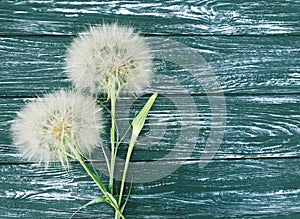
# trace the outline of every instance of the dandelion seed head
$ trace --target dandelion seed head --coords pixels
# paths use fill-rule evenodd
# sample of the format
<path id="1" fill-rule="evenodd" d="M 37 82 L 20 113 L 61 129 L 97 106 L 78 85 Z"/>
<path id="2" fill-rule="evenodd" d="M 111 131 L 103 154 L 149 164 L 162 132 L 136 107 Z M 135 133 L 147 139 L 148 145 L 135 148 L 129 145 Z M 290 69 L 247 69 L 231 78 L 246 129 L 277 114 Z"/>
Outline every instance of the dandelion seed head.
<path id="1" fill-rule="evenodd" d="M 77 39 L 76 37 L 68 50 L 66 61 L 66 71 L 78 89 L 83 90 L 87 90 L 93 94 L 97 94 L 103 92 L 110 96 L 111 92 L 115 92 L 117 96 L 120 91 L 127 92 L 135 95 L 139 95 L 145 87 L 149 86 L 152 72 L 152 63 L 150 51 L 142 37 L 135 33 L 133 29 L 128 27 L 113 24 L 111 25 L 104 25 L 100 27 L 91 27 L 89 31 L 80 35 Z"/>
<path id="2" fill-rule="evenodd" d="M 24 157 L 29 160 L 39 161 L 47 166 L 53 161 L 59 161 L 64 165 L 68 164 L 68 160 L 67 153 L 72 155 L 75 148 L 83 155 L 88 157 L 99 145 L 101 142 L 100 134 L 103 128 L 101 117 L 101 109 L 97 107 L 93 100 L 89 97 L 83 96 L 81 93 L 61 90 L 47 95 L 43 98 L 39 98 L 35 101 L 29 102 L 18 114 L 12 126 L 13 137 L 16 145 L 20 146 L 20 150 Z"/>

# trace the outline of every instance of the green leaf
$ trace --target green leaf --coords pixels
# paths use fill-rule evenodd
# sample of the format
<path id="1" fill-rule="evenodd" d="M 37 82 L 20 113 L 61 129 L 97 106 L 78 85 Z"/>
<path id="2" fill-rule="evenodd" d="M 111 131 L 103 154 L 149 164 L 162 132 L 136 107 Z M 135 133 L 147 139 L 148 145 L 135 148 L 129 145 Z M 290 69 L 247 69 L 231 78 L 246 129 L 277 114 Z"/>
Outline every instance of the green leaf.
<path id="1" fill-rule="evenodd" d="M 115 206 L 118 206 L 116 199 L 109 193 L 105 194 L 108 196 Z"/>
<path id="2" fill-rule="evenodd" d="M 90 205 L 102 202 L 107 203 L 109 202 L 103 197 L 100 196 L 92 200 L 86 204 L 82 206 L 79 208 L 78 209 L 76 212 L 74 212 L 70 218 L 70 219 L 76 215 L 74 214 L 76 214 L 81 210 L 85 208 Z"/>

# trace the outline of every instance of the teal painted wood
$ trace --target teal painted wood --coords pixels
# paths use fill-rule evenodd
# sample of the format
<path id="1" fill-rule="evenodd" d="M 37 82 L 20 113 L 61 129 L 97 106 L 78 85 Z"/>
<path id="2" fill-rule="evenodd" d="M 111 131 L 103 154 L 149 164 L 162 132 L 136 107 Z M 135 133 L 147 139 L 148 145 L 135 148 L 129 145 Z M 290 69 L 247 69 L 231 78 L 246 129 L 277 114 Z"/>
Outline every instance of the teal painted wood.
<path id="1" fill-rule="evenodd" d="M 233 158 L 259 158 L 282 157 L 300 157 L 299 133 L 300 117 L 299 107 L 300 101 L 300 95 L 267 95 L 265 96 L 250 96 L 226 97 L 226 103 L 227 113 L 225 130 L 223 141 L 215 157 L 220 159 Z M 213 116 L 210 110 L 210 106 L 206 97 L 200 96 L 169 96 L 167 97 L 159 96 L 149 115 L 152 121 L 147 121 L 142 137 L 138 143 L 133 155 L 133 160 L 154 160 L 163 157 L 173 149 L 175 144 L 180 136 L 183 137 L 176 149 L 179 152 L 171 158 L 183 159 L 186 157 L 182 154 L 191 147 L 195 147 L 191 155 L 191 159 L 200 159 L 209 136 L 212 123 L 209 118 Z M 13 98 L 0 99 L 0 163 L 15 162 L 23 162 L 20 158 L 17 148 L 12 144 L 9 128 L 18 110 L 31 99 Z M 128 127 L 133 117 L 140 108 L 142 102 L 145 102 L 146 98 L 140 98 L 136 100 L 134 105 L 122 104 L 118 107 L 119 124 Z M 187 132 L 192 129 L 199 130 L 199 136 L 190 136 Z M 182 98 L 190 98 L 195 104 L 187 105 Z M 193 107 L 197 107 L 197 114 L 186 109 Z M 109 139 L 109 128 L 103 137 L 108 141 Z M 157 127 L 152 123 L 158 123 Z M 182 136 L 182 133 L 186 134 L 186 137 Z M 110 145 L 107 141 L 105 145 Z"/>
<path id="2" fill-rule="evenodd" d="M 192 48 L 210 64 L 216 74 L 226 96 L 227 122 L 223 141 L 214 159 L 204 168 L 198 168 L 204 144 L 210 130 L 210 119 L 212 115 L 205 93 L 196 81 L 186 72 L 174 65 L 155 60 L 155 79 L 152 86 L 145 92 L 149 93 L 157 91 L 166 97 L 160 96 L 150 115 L 160 123 L 153 129 L 146 127 L 142 135 L 158 138 L 163 131 L 171 133 L 163 144 L 145 149 L 138 147 L 133 157 L 137 164 L 142 160 L 156 159 L 166 154 L 170 150 L 178 132 L 186 130 L 180 126 L 181 118 L 189 118 L 189 125 L 200 131 L 199 138 L 188 138 L 185 145 L 177 148 L 179 155 L 191 145 L 199 143 L 188 161 L 179 156 L 172 161 L 174 165 L 183 164 L 178 170 L 162 179 L 148 183 L 133 184 L 132 196 L 126 210 L 128 218 L 291 218 L 299 219 L 300 215 L 299 138 L 300 117 L 299 112 L 299 76 L 300 72 L 299 59 L 300 2 L 279 0 L 273 1 L 125 1 L 103 2 L 91 1 L 14 1 L 8 0 L 0 3 L 0 153 L 0 218 L 67 218 L 79 207 L 98 195 L 98 191 L 77 163 L 73 164 L 69 174 L 65 173 L 62 168 L 52 167 L 46 170 L 34 164 L 26 163 L 20 156 L 9 135 L 9 128 L 16 113 L 28 100 L 49 91 L 70 86 L 70 83 L 63 71 L 65 51 L 75 34 L 82 31 L 90 24 L 116 21 L 121 24 L 128 24 L 150 37 L 156 36 L 179 41 Z M 112 210 L 105 205 L 100 204 L 92 206 L 78 214 L 76 218 L 112 218 Z M 193 98 L 201 119 L 194 113 L 179 114 L 172 101 L 178 102 L 185 97 Z M 122 116 L 126 110 L 125 121 L 135 113 L 135 104 L 129 114 L 125 107 L 129 106 L 125 104 L 119 109 Z M 166 167 L 166 162 L 162 162 L 153 171 Z M 172 82 L 177 80 L 182 83 L 174 86 Z M 140 105 L 141 98 L 135 102 Z M 176 107 L 183 107 L 183 103 Z"/>
<path id="3" fill-rule="evenodd" d="M 299 72 L 299 50 L 300 42 L 299 37 L 294 36 L 262 37 L 229 37 L 217 36 L 215 37 L 170 37 L 169 39 L 182 43 L 194 50 L 207 61 L 218 78 L 221 87 L 225 94 L 246 94 L 257 95 L 255 94 L 281 93 L 288 94 L 299 93 L 300 89 Z M 51 36 L 47 37 L 24 36 L 22 37 L 2 37 L 0 43 L 1 48 L 0 53 L 1 57 L 0 64 L 1 68 L 0 89 L 0 96 L 32 96 L 61 87 L 65 87 L 71 85 L 64 72 L 64 59 L 66 52 L 66 48 L 74 37 L 55 37 Z M 152 80 L 151 88 L 146 91 L 150 93 L 157 91 L 162 94 L 170 93 L 173 94 L 183 93 L 204 94 L 200 84 L 185 71 L 178 74 L 180 68 L 173 65 L 166 64 L 165 62 L 157 60 L 154 65 L 154 69 L 156 77 Z M 181 82 L 186 81 L 186 89 L 182 89 L 181 85 L 173 84 L 172 80 Z M 169 55 L 176 57 L 177 51 L 171 51 Z M 153 44 L 153 47 L 159 48 L 162 46 Z M 154 38 L 148 38 L 149 41 Z M 164 37 L 157 39 L 164 39 Z"/>
<path id="4" fill-rule="evenodd" d="M 256 1 L 257 0 L 243 1 L 230 0 L 222 1 L 183 1 L 185 0 L 174 1 L 170 0 L 162 1 L 157 0 L 153 1 L 103 1 L 99 2 L 86 0 L 86 1 L 81 0 L 69 2 L 65 1 L 39 1 L 35 0 L 31 1 L 17 1 L 9 0 L 1 2 L 0 17 L 1 22 L 0 33 L 8 35 L 13 34 L 76 34 L 90 24 L 98 24 L 104 22 L 112 22 L 117 21 L 123 24 L 132 24 L 136 29 L 145 33 L 156 34 L 166 34 L 170 35 L 177 34 L 224 34 L 229 35 L 236 34 L 240 35 L 249 34 L 299 34 L 300 29 L 299 20 L 300 3 L 296 0 Z"/>
<path id="5" fill-rule="evenodd" d="M 299 217 L 299 186 L 300 180 L 299 159 L 269 159 L 265 160 L 245 160 L 227 161 L 223 160 L 215 161 L 203 169 L 199 169 L 197 163 L 192 163 L 181 166 L 179 170 L 165 178 L 156 182 L 134 185 L 131 197 L 126 212 L 129 218 L 194 218 L 291 218 L 295 219 Z M 1 177 L 2 183 L 0 189 L 0 213 L 3 218 L 67 218 L 79 207 L 99 194 L 97 189 L 79 166 L 74 165 L 68 175 L 59 168 L 52 168 L 45 170 L 34 165 L 1 165 Z M 79 213 L 76 218 L 112 218 L 112 210 L 105 205 L 100 204 L 91 206 Z"/>

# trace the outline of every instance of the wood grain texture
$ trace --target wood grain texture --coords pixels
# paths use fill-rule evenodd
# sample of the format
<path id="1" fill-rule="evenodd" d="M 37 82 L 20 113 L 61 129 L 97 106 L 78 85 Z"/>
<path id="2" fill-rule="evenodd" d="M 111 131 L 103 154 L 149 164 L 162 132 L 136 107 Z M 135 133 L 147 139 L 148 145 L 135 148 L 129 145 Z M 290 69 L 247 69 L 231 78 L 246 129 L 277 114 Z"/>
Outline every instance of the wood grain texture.
<path id="1" fill-rule="evenodd" d="M 272 159 L 268 160 L 254 160 L 220 161 L 211 163 L 203 169 L 199 169 L 196 163 L 182 165 L 175 173 L 156 182 L 141 184 L 134 184 L 131 197 L 126 210 L 127 218 L 198 218 L 291 218 L 295 219 L 300 216 L 299 199 L 299 186 L 300 180 L 298 159 Z M 0 211 L 3 218 L 68 218 L 79 207 L 98 195 L 98 190 L 86 176 L 80 166 L 73 166 L 68 175 L 59 168 L 52 168 L 45 170 L 34 165 L 1 165 L 1 178 L 2 182 L 0 190 L 0 198 L 1 202 Z M 103 204 L 96 204 L 80 212 L 75 218 L 111 218 L 112 210 Z"/>
<path id="2" fill-rule="evenodd" d="M 215 156 L 216 159 L 239 158 L 295 157 L 300 156 L 300 143 L 299 139 L 300 129 L 300 115 L 299 113 L 300 95 L 268 95 L 266 96 L 248 96 L 226 97 L 226 124 L 222 125 L 217 125 L 218 128 L 225 129 L 224 136 L 222 143 Z M 137 161 L 161 159 L 173 150 L 177 152 L 172 155 L 172 159 L 186 159 L 186 151 L 191 149 L 190 159 L 199 159 L 203 156 L 205 145 L 206 145 L 213 127 L 212 119 L 213 115 L 207 98 L 202 96 L 164 96 L 160 95 L 149 114 L 149 118 L 135 149 L 132 159 Z M 16 99 L 5 98 L 7 99 L 0 99 L 0 162 L 21 162 L 17 148 L 11 143 L 10 126 L 16 114 L 30 99 L 14 98 Z M 124 98 L 118 106 L 117 116 L 121 136 L 130 124 L 134 116 L 141 108 L 147 97 L 136 99 L 132 98 Z M 105 145 L 109 145 L 109 127 L 103 136 L 105 140 Z M 129 139 L 126 139 L 123 148 L 129 143 Z"/>
<path id="3" fill-rule="evenodd" d="M 219 81 L 220 87 L 225 94 L 249 94 L 253 95 L 258 94 L 278 93 L 291 94 L 299 93 L 300 89 L 300 81 L 299 52 L 300 41 L 299 37 L 274 37 L 169 37 L 172 41 L 181 43 L 187 47 L 186 49 L 194 50 L 208 63 Z M 65 64 L 64 59 L 67 48 L 74 37 L 2 37 L 0 43 L 0 53 L 1 57 L 0 64 L 1 75 L 0 82 L 0 96 L 35 96 L 54 89 L 70 86 L 70 82 L 64 72 L 64 68 Z M 199 81 L 203 80 L 202 76 L 193 75 L 188 71 L 173 63 L 169 63 L 164 60 L 156 60 L 154 67 L 155 77 L 153 78 L 151 87 L 146 92 L 150 93 L 156 91 L 162 94 L 168 93 L 175 94 L 184 93 L 205 94 Z M 179 57 L 182 52 L 175 49 L 170 48 L 169 55 L 175 59 Z M 152 43 L 150 48 L 160 49 L 161 45 Z M 150 37 L 148 41 L 155 39 L 163 41 L 166 37 L 154 38 Z"/>
<path id="4" fill-rule="evenodd" d="M 300 3 L 296 0 L 256 1 L 255 0 L 245 1 L 228 0 L 224 1 L 186 1 L 182 0 L 176 1 L 168 0 L 162 2 L 158 0 L 152 1 L 103 1 L 99 2 L 78 0 L 70 2 L 64 1 L 40 1 L 36 0 L 28 1 L 20 1 L 8 0 L 1 2 L 0 17 L 1 24 L 0 31 L 1 35 L 20 34 L 76 34 L 90 24 L 98 24 L 104 22 L 113 22 L 117 21 L 123 24 L 130 24 L 143 33 L 172 35 L 177 34 L 189 34 L 193 35 L 198 34 L 224 34 L 229 35 L 258 34 L 299 34 L 300 29 L 299 20 Z"/>
<path id="5" fill-rule="evenodd" d="M 300 38 L 300 2 L 296 0 L 257 0 L 191 1 L 177 0 L 117 1 L 7 0 L 0 3 L 0 218 L 68 218 L 79 207 L 99 195 L 99 191 L 77 163 L 73 163 L 68 175 L 61 167 L 52 166 L 46 169 L 22 159 L 18 150 L 13 143 L 9 129 L 17 112 L 28 101 L 59 88 L 68 88 L 72 85 L 64 72 L 64 59 L 67 47 L 75 36 L 90 25 L 115 22 L 131 26 L 147 37 L 158 52 L 165 51 L 163 40 L 172 40 L 184 44 L 187 48 L 174 48 L 168 51 L 171 57 L 191 49 L 207 61 L 220 83 L 220 89 L 208 94 L 200 82 L 213 82 L 203 74 L 198 76 L 176 64 L 163 60 L 156 59 L 154 63 L 154 76 L 151 87 L 146 90 L 147 95 L 157 90 L 160 95 L 151 112 L 133 155 L 134 164 L 141 165 L 167 156 L 171 150 L 176 152 L 173 159 L 159 161 L 152 170 L 142 169 L 142 176 L 149 177 L 165 168 L 176 167 L 174 172 L 152 182 L 134 184 L 126 211 L 127 218 L 189 218 L 237 218 L 300 219 L 300 147 L 300 116 L 299 112 L 300 90 Z M 120 124 L 127 126 L 146 98 L 135 99 L 124 97 L 119 104 L 118 116 Z M 221 130 L 225 128 L 223 141 L 210 163 L 203 162 L 204 147 L 212 130 L 212 124 Z M 99 204 L 91 206 L 77 214 L 75 218 L 112 218 L 113 212 L 108 206 Z M 224 91 L 226 103 L 226 124 L 212 122 L 215 115 L 208 98 L 221 98 Z M 185 154 L 192 146 L 193 151 L 187 160 Z M 118 157 L 123 157 L 127 138 Z M 108 136 L 104 134 L 104 145 L 108 144 Z M 103 160 L 95 154 L 99 164 L 103 164 Z M 107 175 L 101 175 L 107 184 Z"/>

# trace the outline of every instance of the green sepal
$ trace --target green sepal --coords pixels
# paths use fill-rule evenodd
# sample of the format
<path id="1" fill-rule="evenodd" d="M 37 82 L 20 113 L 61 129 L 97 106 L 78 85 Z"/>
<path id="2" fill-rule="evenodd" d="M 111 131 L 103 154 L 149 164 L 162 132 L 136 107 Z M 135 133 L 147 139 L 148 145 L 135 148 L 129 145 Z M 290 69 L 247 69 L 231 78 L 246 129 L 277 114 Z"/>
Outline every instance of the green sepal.
<path id="1" fill-rule="evenodd" d="M 154 93 L 149 99 L 147 102 L 138 114 L 134 119 L 131 124 L 133 129 L 132 134 L 136 136 L 138 136 L 141 131 L 143 127 L 148 114 L 158 95 L 158 93 Z"/>

